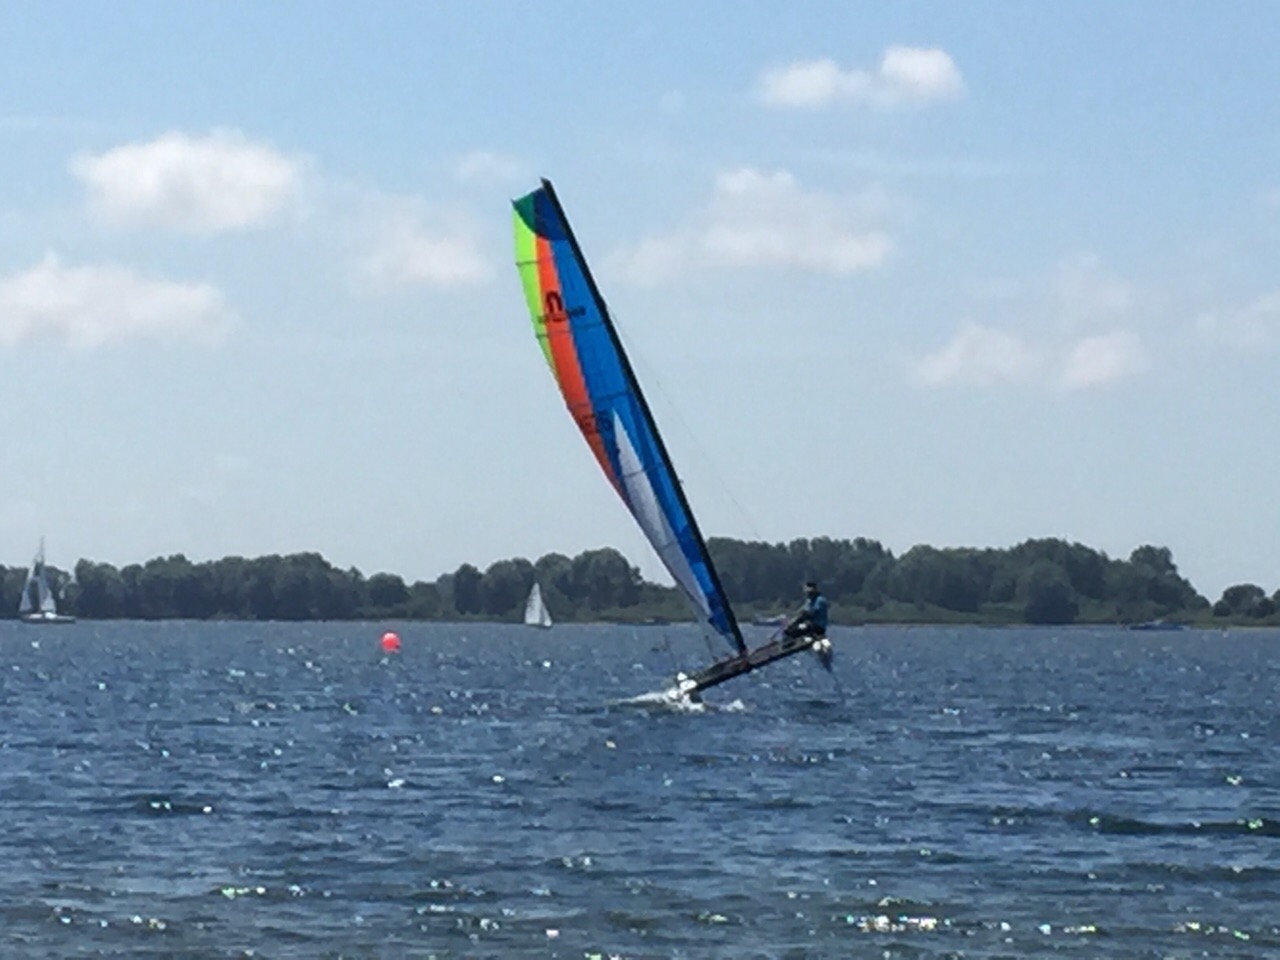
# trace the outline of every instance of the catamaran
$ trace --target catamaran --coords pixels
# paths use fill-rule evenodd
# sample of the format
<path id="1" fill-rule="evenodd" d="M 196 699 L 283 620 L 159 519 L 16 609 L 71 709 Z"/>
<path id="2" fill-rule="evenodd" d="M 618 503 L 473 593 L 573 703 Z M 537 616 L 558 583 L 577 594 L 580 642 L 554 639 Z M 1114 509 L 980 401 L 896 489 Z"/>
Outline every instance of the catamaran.
<path id="1" fill-rule="evenodd" d="M 76 622 L 74 617 L 58 613 L 56 600 L 47 578 L 44 556 L 44 543 L 42 537 L 39 549 L 30 567 L 21 595 L 18 611 L 19 617 L 23 622 L 31 624 L 63 624 Z"/>
<path id="2" fill-rule="evenodd" d="M 754 649 L 749 649 L 618 334 L 551 183 L 544 179 L 539 188 L 513 202 L 517 262 L 537 339 L 573 417 L 605 475 L 627 507 L 701 621 L 729 644 L 731 655 L 697 672 L 677 675 L 674 691 L 688 697 L 786 657 L 812 649 L 828 670 L 831 664 L 831 643 L 826 637 L 777 637 Z"/>
<path id="3" fill-rule="evenodd" d="M 546 604 L 539 584 L 535 582 L 532 587 L 527 599 L 524 616 L 524 623 L 528 626 L 543 628 L 551 628 L 553 622 Z"/>

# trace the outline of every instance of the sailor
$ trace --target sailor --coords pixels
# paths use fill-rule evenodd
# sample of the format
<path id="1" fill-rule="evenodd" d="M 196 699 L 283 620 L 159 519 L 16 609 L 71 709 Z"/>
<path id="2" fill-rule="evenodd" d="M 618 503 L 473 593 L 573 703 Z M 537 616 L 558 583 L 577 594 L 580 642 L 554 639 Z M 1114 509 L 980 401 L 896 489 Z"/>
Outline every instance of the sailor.
<path id="1" fill-rule="evenodd" d="M 828 600 L 821 594 L 815 581 L 809 580 L 804 584 L 805 602 L 803 607 L 791 620 L 784 629 L 784 634 L 787 638 L 820 640 L 825 637 L 828 621 Z"/>

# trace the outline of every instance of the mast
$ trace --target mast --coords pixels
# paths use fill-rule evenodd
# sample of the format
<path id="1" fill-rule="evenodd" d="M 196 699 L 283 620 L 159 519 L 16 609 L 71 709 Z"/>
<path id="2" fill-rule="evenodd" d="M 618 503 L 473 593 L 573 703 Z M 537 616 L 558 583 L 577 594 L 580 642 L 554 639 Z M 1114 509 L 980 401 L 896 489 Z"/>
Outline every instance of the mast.
<path id="1" fill-rule="evenodd" d="M 702 553 L 713 585 L 724 601 L 725 613 L 738 653 L 746 655 L 747 647 L 735 615 L 680 481 L 648 403 L 636 377 L 606 305 L 567 217 L 551 182 L 543 177 L 541 182 L 564 229 L 566 237 L 575 256 L 583 266 L 583 274 L 591 295 L 598 309 L 604 326 L 619 358 L 624 377 L 637 399 L 641 414 L 645 420 L 655 441 L 658 454 L 673 479 L 674 493 L 688 520 L 689 530 Z"/>

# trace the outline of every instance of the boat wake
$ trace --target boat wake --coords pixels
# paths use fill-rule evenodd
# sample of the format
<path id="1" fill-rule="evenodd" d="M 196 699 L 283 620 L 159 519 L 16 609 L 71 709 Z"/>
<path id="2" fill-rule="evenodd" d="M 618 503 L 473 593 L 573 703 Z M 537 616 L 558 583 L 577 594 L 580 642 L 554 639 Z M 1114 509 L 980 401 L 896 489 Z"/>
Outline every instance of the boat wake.
<path id="1" fill-rule="evenodd" d="M 611 702 L 616 706 L 635 707 L 646 709 L 662 709 L 685 713 L 702 713 L 707 711 L 708 705 L 699 698 L 692 697 L 686 694 L 677 686 L 672 686 L 663 690 L 653 691 Z"/>
<path id="2" fill-rule="evenodd" d="M 663 690 L 653 691 L 611 702 L 610 706 L 629 707 L 653 710 L 667 710 L 680 713 L 697 714 L 712 712 L 743 712 L 746 708 L 742 700 L 737 699 L 725 704 L 709 703 L 697 696 L 684 693 L 679 686 L 672 686 Z"/>

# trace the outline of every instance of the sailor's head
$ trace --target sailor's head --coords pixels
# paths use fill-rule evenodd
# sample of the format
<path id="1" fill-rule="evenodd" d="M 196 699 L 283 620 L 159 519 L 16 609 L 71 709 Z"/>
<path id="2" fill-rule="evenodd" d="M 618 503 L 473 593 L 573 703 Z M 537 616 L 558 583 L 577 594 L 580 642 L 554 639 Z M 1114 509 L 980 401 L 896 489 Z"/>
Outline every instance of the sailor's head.
<path id="1" fill-rule="evenodd" d="M 804 583 L 804 593 L 808 596 L 814 596 L 819 592 L 817 583 L 813 580 L 809 580 Z"/>

